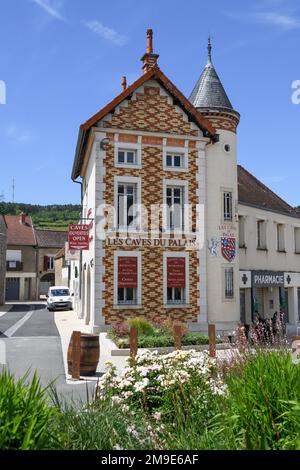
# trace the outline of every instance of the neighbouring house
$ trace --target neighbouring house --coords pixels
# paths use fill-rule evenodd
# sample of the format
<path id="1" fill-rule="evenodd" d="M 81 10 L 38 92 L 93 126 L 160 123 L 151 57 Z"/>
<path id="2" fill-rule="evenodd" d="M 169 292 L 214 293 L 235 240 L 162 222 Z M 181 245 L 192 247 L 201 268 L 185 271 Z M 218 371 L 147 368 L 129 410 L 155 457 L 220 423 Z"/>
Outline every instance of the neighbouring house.
<path id="1" fill-rule="evenodd" d="M 7 227 L 7 240 L 6 263 L 6 301 L 21 301 L 36 300 L 37 288 L 37 278 L 36 269 L 37 263 L 36 240 L 31 217 L 28 216 L 24 213 L 14 216 L 6 215 L 5 219 Z"/>
<path id="2" fill-rule="evenodd" d="M 65 254 L 65 247 L 61 249 L 60 249 L 54 258 L 55 276 L 55 285 L 58 286 L 68 286 L 69 288 L 69 267 L 66 261 Z"/>
<path id="3" fill-rule="evenodd" d="M 6 254 L 7 232 L 7 227 L 4 216 L 0 214 L 0 306 L 4 304 L 5 300 L 5 286 L 6 266 Z"/>
<path id="4" fill-rule="evenodd" d="M 37 288 L 38 298 L 42 295 L 46 295 L 50 286 L 58 285 L 55 278 L 55 257 L 58 251 L 64 247 L 67 240 L 67 232 L 35 229 L 37 257 Z"/>
<path id="5" fill-rule="evenodd" d="M 80 255 L 78 251 L 70 250 L 68 248 L 68 243 L 66 243 L 64 248 L 58 251 L 54 259 L 55 269 L 55 284 L 68 286 L 73 297 L 74 306 L 78 311 L 78 306 L 80 302 L 79 284 L 80 282 L 79 276 L 80 272 Z"/>
<path id="6" fill-rule="evenodd" d="M 84 317 L 92 332 L 97 332 L 118 321 L 134 316 L 168 318 L 188 325 L 192 329 L 207 331 L 208 324 L 215 324 L 220 334 L 231 332 L 241 320 L 247 326 L 258 316 L 268 320 L 281 310 L 286 313 L 287 327 L 294 332 L 300 325 L 300 214 L 246 170 L 237 164 L 237 133 L 240 116 L 231 103 L 212 62 L 212 48 L 209 40 L 207 63 L 189 98 L 185 98 L 158 66 L 152 43 L 152 30 L 147 30 L 147 52 L 142 56 L 143 74 L 129 87 L 123 77 L 121 93 L 80 126 L 72 173 L 72 181 L 82 178 L 82 218 L 89 221 L 90 247 L 81 253 L 79 279 L 80 283 L 80 300 L 76 305 L 78 316 Z"/>

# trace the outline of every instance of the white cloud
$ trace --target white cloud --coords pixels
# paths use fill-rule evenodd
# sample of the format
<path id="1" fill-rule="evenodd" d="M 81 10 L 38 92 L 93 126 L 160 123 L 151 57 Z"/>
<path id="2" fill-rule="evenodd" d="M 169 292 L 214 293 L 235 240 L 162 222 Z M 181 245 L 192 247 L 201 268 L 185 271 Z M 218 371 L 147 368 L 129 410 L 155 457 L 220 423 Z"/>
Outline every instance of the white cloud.
<path id="1" fill-rule="evenodd" d="M 89 30 L 98 35 L 102 37 L 106 40 L 117 46 L 123 46 L 128 42 L 128 38 L 126 36 L 119 33 L 113 29 L 104 25 L 100 22 L 96 20 L 92 20 L 90 21 L 84 21 L 82 22 Z"/>
<path id="2" fill-rule="evenodd" d="M 32 135 L 28 130 L 24 130 L 20 131 L 19 130 L 16 125 L 9 125 L 4 129 L 4 133 L 7 138 L 16 143 L 21 144 L 30 142 L 32 139 Z"/>
<path id="3" fill-rule="evenodd" d="M 35 4 L 41 8 L 49 15 L 61 21 L 62 21 L 66 20 L 64 18 L 59 11 L 59 7 L 58 4 L 54 4 L 53 0 L 32 0 Z"/>
<path id="4" fill-rule="evenodd" d="M 228 16 L 236 20 L 262 24 L 279 28 L 282 30 L 290 30 L 300 28 L 300 19 L 296 12 L 296 11 L 289 10 L 289 11 L 276 9 L 263 11 L 233 12 L 223 12 Z"/>
<path id="5" fill-rule="evenodd" d="M 278 12 L 266 12 L 262 13 L 257 13 L 253 15 L 255 16 L 258 21 L 259 22 L 276 26 L 278 26 L 285 29 L 295 29 L 300 27 L 300 20 L 296 17 L 289 14 L 286 14 Z"/>

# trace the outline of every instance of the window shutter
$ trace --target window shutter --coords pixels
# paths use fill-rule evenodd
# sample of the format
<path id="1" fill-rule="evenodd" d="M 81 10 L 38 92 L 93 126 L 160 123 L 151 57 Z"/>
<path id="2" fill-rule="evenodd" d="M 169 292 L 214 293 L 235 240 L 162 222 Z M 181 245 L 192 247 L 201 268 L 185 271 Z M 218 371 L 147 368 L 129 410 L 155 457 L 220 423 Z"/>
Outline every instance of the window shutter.
<path id="1" fill-rule="evenodd" d="M 44 256 L 44 271 L 47 271 L 48 269 L 48 257 L 46 256 Z"/>

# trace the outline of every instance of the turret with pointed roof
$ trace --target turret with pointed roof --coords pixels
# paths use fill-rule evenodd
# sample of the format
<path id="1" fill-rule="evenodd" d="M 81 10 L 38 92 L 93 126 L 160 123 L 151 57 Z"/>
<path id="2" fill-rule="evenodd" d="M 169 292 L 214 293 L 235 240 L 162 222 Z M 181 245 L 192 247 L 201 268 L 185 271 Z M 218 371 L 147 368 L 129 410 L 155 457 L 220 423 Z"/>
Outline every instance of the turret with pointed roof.
<path id="1" fill-rule="evenodd" d="M 209 36 L 208 43 L 208 57 L 206 65 L 189 98 L 190 102 L 203 114 L 210 119 L 212 123 L 215 127 L 227 130 L 235 130 L 239 122 L 240 115 L 234 109 L 230 101 L 218 75 L 212 61 L 212 48 L 211 39 Z M 226 119 L 221 123 L 219 118 L 221 116 L 229 118 L 231 120 Z M 229 126 L 229 121 L 232 124 Z"/>

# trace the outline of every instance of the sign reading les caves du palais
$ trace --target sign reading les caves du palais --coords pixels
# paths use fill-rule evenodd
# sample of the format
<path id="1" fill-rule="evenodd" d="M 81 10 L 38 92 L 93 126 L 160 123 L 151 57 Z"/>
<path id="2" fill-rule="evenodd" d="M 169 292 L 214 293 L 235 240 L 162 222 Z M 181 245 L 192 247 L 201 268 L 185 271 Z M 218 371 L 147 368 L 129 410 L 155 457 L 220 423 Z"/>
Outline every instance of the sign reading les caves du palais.
<path id="1" fill-rule="evenodd" d="M 72 224 L 74 225 L 69 225 L 68 236 L 69 250 L 88 250 L 89 248 L 89 225 L 86 224 L 82 225 L 78 225 Z"/>

